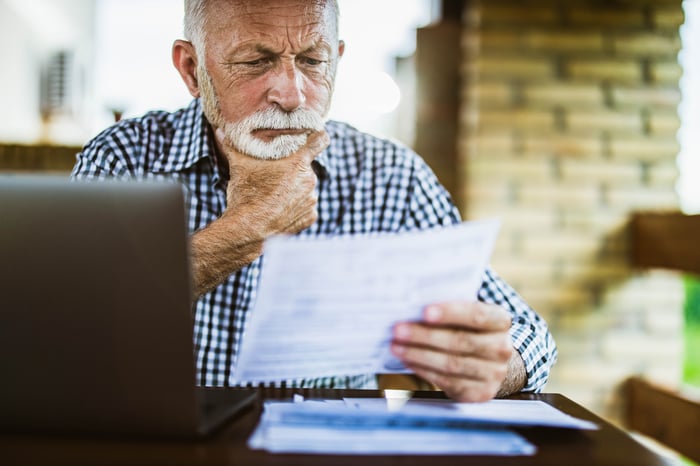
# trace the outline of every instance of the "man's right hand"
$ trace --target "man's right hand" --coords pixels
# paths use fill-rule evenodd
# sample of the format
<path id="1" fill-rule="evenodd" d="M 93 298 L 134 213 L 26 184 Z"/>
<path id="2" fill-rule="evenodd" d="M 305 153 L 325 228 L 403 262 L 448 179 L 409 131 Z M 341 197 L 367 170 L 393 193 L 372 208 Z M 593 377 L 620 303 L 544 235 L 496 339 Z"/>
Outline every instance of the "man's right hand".
<path id="1" fill-rule="evenodd" d="M 310 164 L 328 145 L 329 139 L 325 131 L 310 133 L 306 143 L 299 151 L 279 160 L 263 160 L 244 155 L 229 146 L 224 146 L 229 167 L 230 179 L 227 190 L 227 209 L 222 218 L 227 219 L 232 216 L 245 219 L 246 226 L 254 236 L 264 239 L 274 234 L 287 233 L 294 234 L 307 228 L 317 220 L 317 196 L 315 192 L 317 177 Z M 217 132 L 217 140 L 223 145 L 221 137 Z"/>
<path id="2" fill-rule="evenodd" d="M 317 178 L 310 163 L 329 145 L 329 136 L 323 131 L 310 133 L 306 143 L 301 149 L 287 157 L 277 160 L 260 160 L 241 153 L 224 143 L 221 132 L 216 131 L 217 145 L 228 162 L 230 178 L 227 190 L 227 208 L 221 217 L 193 235 L 191 239 L 191 251 L 195 298 L 214 288 L 231 274 L 256 259 L 262 252 L 263 241 L 271 235 L 283 233 L 294 234 L 307 228 L 315 222 L 318 215 L 315 189 Z"/>

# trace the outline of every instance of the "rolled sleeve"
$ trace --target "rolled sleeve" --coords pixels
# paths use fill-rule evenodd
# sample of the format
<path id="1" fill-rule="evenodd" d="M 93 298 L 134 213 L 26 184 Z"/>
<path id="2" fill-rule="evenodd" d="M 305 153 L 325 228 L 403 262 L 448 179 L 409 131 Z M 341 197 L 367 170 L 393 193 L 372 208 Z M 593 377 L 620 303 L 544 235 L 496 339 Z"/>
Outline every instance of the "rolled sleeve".
<path id="1" fill-rule="evenodd" d="M 519 353 L 524 363 L 527 375 L 527 380 L 522 392 L 541 392 L 548 379 L 551 368 L 557 359 L 557 351 L 555 342 L 545 322 L 518 294 L 512 287 L 506 283 L 489 268 L 485 273 L 484 280 L 478 294 L 481 301 L 500 305 L 512 314 L 512 322 L 510 333 L 514 347 Z"/>

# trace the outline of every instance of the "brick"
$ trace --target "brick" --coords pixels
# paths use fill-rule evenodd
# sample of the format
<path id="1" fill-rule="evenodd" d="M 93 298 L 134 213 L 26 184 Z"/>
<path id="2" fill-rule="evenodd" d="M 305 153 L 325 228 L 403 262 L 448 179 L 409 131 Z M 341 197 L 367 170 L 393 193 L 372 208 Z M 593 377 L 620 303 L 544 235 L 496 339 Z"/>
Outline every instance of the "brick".
<path id="1" fill-rule="evenodd" d="M 472 42 L 476 41 L 480 50 L 490 51 L 499 50 L 503 50 L 511 52 L 521 49 L 523 44 L 522 34 L 520 31 L 504 30 L 486 30 L 482 29 L 473 34 L 466 35 L 467 41 L 466 46 L 473 46 Z M 474 39 L 473 35 L 477 36 Z"/>
<path id="2" fill-rule="evenodd" d="M 488 132 L 480 127 L 478 133 L 472 133 L 471 136 L 461 139 L 459 145 L 460 148 L 466 149 L 465 145 L 471 143 L 469 154 L 470 158 L 477 157 L 486 157 L 493 154 L 497 155 L 512 154 L 515 149 L 512 131 L 505 130 L 494 132 Z"/>
<path id="3" fill-rule="evenodd" d="M 514 259 L 513 254 L 514 251 L 512 242 L 502 234 L 494 246 L 490 262 L 492 267 L 498 270 L 505 264 L 509 264 L 512 263 Z M 522 285 L 511 280 L 509 283 L 520 291 Z"/>
<path id="4" fill-rule="evenodd" d="M 538 288 L 531 285 L 524 286 L 522 285 L 518 287 L 519 292 L 534 309 L 541 310 L 556 308 L 571 309 L 583 307 L 586 308 L 591 306 L 592 302 L 590 294 L 578 287 L 552 287 L 551 283 L 543 283 Z"/>
<path id="5" fill-rule="evenodd" d="M 656 162 L 666 160 L 675 160 L 680 150 L 679 142 L 674 138 L 635 138 L 629 139 L 615 138 L 609 142 L 610 153 L 613 159 L 622 160 L 634 160 L 648 162 Z"/>
<path id="6" fill-rule="evenodd" d="M 559 267 L 563 261 L 583 261 L 588 262 L 596 260 L 599 242 L 590 232 L 564 231 L 556 229 L 536 231 L 520 231 L 513 229 L 508 231 L 504 231 L 499 238 L 499 245 L 498 252 L 494 254 L 494 260 L 502 256 L 508 264 L 519 261 L 525 264 L 534 263 L 550 263 Z M 585 243 L 576 243 L 577 236 L 586 236 Z M 527 282 L 528 286 L 541 286 L 545 284 L 533 281 Z M 547 247 L 548 243 L 555 247 Z"/>
<path id="7" fill-rule="evenodd" d="M 464 125 L 471 134 L 478 129 L 479 118 L 480 112 L 480 108 L 474 102 L 470 102 L 470 104 L 463 107 L 459 114 L 459 120 L 460 125 Z"/>
<path id="8" fill-rule="evenodd" d="M 625 312 L 609 312 L 603 307 L 598 307 L 594 313 L 587 310 L 575 312 L 570 311 L 562 313 L 557 322 L 560 327 L 566 329 L 567 333 L 574 334 L 579 333 L 583 335 L 590 334 L 601 335 L 605 331 L 611 331 L 618 332 L 622 331 L 633 332 L 641 332 L 643 327 L 643 315 L 641 311 L 634 309 L 626 309 Z"/>
<path id="9" fill-rule="evenodd" d="M 666 209 L 675 210 L 679 209 L 679 201 L 678 196 L 674 189 L 652 188 L 650 187 L 637 189 L 612 187 L 607 194 L 607 202 L 613 205 L 622 206 L 629 210 L 654 209 Z"/>
<path id="10" fill-rule="evenodd" d="M 479 82 L 469 87 L 467 96 L 468 100 L 482 108 L 504 107 L 513 105 L 513 90 L 510 83 L 502 82 L 489 82 L 483 83 Z"/>
<path id="11" fill-rule="evenodd" d="M 470 182 L 488 182 L 494 179 L 507 179 L 512 180 L 523 179 L 529 182 L 542 181 L 548 181 L 552 179 L 551 165 L 548 158 L 532 159 L 517 158 L 511 157 L 481 157 L 472 161 L 469 165 L 469 172 Z"/>
<path id="12" fill-rule="evenodd" d="M 596 84 L 589 84 L 558 82 L 544 82 L 546 83 L 527 84 L 523 89 L 522 93 L 525 104 L 533 106 L 559 106 L 567 108 L 574 107 L 601 107 L 605 104 L 602 88 Z"/>
<path id="13" fill-rule="evenodd" d="M 640 166 L 636 161 L 620 163 L 613 163 L 601 157 L 596 159 L 588 159 L 584 160 L 567 158 L 560 161 L 561 181 L 567 183 L 597 183 L 601 182 L 612 183 L 618 183 L 626 185 L 640 185 L 642 182 L 642 170 Z"/>
<path id="14" fill-rule="evenodd" d="M 544 154 L 549 155 L 556 155 L 562 157 L 598 157 L 603 151 L 603 147 L 602 143 L 599 139 L 566 134 L 552 134 L 543 136 L 527 133 L 521 138 L 522 154 L 528 156 Z"/>
<path id="15" fill-rule="evenodd" d="M 621 60 L 615 59 L 597 59 L 593 60 L 573 59 L 568 65 L 568 73 L 574 79 L 586 81 L 599 81 L 603 80 L 615 83 L 637 83 L 641 81 L 642 77 L 642 70 L 641 66 L 637 61 L 630 59 Z"/>
<path id="16" fill-rule="evenodd" d="M 591 314 L 590 310 L 566 310 L 560 313 L 556 321 L 552 320 L 558 330 L 555 336 L 557 346 L 560 351 L 560 358 L 558 362 L 562 365 L 566 365 L 570 360 L 573 364 L 582 362 L 595 356 L 599 347 L 598 334 L 594 334 L 588 331 L 584 328 L 570 325 L 566 322 L 562 323 L 561 318 L 573 313 L 578 314 Z"/>
<path id="17" fill-rule="evenodd" d="M 508 180 L 493 180 L 489 183 L 476 183 L 471 180 L 467 180 L 463 189 L 467 199 L 477 200 L 478 202 L 495 203 L 505 205 L 511 203 L 511 188 Z"/>
<path id="18" fill-rule="evenodd" d="M 638 32 L 632 33 L 628 32 L 615 34 L 612 39 L 613 49 L 618 56 L 666 56 L 675 58 L 681 47 L 681 42 L 678 34 L 663 34 L 656 32 Z"/>
<path id="19" fill-rule="evenodd" d="M 641 134 L 643 130 L 643 126 L 642 115 L 638 112 L 601 110 L 591 111 L 582 111 L 567 109 L 565 117 L 567 130 L 573 132 L 581 132 L 586 133 L 606 131 L 617 133 L 624 133 Z"/>
<path id="20" fill-rule="evenodd" d="M 553 210 L 537 208 L 528 208 L 508 206 L 491 206 L 481 203 L 477 203 L 469 209 L 469 218 L 491 218 L 495 217 L 500 218 L 502 223 L 501 230 L 502 234 L 513 232 L 514 230 L 523 231 L 527 233 L 553 229 L 557 224 L 557 215 Z"/>
<path id="21" fill-rule="evenodd" d="M 604 232 L 619 230 L 628 223 L 628 216 L 620 214 L 610 209 L 602 209 L 598 208 L 592 209 L 580 209 L 564 208 L 560 218 L 562 228 L 569 229 L 575 229 L 582 232 L 588 232 L 591 234 L 600 234 Z"/>
<path id="22" fill-rule="evenodd" d="M 572 185 L 569 183 L 532 183 L 526 185 L 520 186 L 516 194 L 516 201 L 517 205 L 533 206 L 538 205 L 552 207 L 577 207 L 582 206 L 591 207 L 600 205 L 601 199 L 599 188 L 595 185 Z"/>
<path id="23" fill-rule="evenodd" d="M 619 327 L 621 325 L 631 325 L 636 328 L 640 328 L 641 318 L 637 313 L 629 313 L 625 316 L 617 316 L 609 313 L 599 312 L 591 312 L 587 309 L 581 310 L 569 310 L 562 312 L 557 320 L 557 324 L 562 331 L 568 336 L 572 338 L 585 338 L 588 334 L 597 341 L 602 331 L 611 328 Z"/>
<path id="24" fill-rule="evenodd" d="M 486 26 L 526 25 L 531 27 L 558 24 L 559 18 L 556 9 L 546 5 L 536 5 L 517 3 L 518 4 L 509 3 L 505 5 L 499 5 L 492 2 L 483 2 L 481 5 L 481 25 Z"/>
<path id="25" fill-rule="evenodd" d="M 567 361 L 566 365 L 557 366 L 556 370 L 559 374 L 560 378 L 568 383 L 587 385 L 590 386 L 592 381 L 598 381 L 596 385 L 600 387 L 608 387 L 612 381 L 624 380 L 631 372 L 629 365 L 620 362 L 614 363 L 603 363 L 597 358 L 592 358 L 582 358 L 578 361 Z"/>
<path id="26" fill-rule="evenodd" d="M 481 112 L 479 120 L 479 125 L 484 128 L 508 128 L 520 130 L 535 130 L 550 129 L 554 128 L 555 122 L 555 118 L 552 112 L 547 110 L 525 109 L 515 109 L 511 110 L 486 110 Z"/>
<path id="27" fill-rule="evenodd" d="M 510 81 L 517 78 L 522 79 L 551 79 L 554 74 L 554 65 L 552 61 L 546 57 L 532 57 L 514 56 L 508 57 L 480 56 L 470 63 L 466 63 L 467 67 L 464 71 L 469 72 L 469 68 L 473 66 L 473 71 L 476 72 L 481 79 L 493 79 Z"/>
<path id="28" fill-rule="evenodd" d="M 650 78 L 653 83 L 664 84 L 670 84 L 677 86 L 683 73 L 681 65 L 675 61 L 660 61 L 658 62 L 653 62 L 650 66 Z"/>
<path id="29" fill-rule="evenodd" d="M 526 35 L 523 39 L 529 49 L 538 52 L 574 52 L 601 53 L 604 49 L 605 42 L 603 36 L 600 32 L 570 31 L 551 31 L 533 30 Z"/>
<path id="30" fill-rule="evenodd" d="M 669 160 L 656 163 L 649 167 L 648 172 L 649 184 L 653 186 L 663 185 L 670 186 L 675 185 L 681 175 L 677 164 L 675 160 Z"/>
<path id="31" fill-rule="evenodd" d="M 599 239 L 590 235 L 579 232 L 558 232 L 550 234 L 530 235 L 523 239 L 523 251 L 525 254 L 540 253 L 546 253 L 545 257 L 553 257 L 549 254 L 556 251 L 566 253 L 570 250 L 589 251 L 592 255 L 598 248 L 600 243 Z"/>
<path id="32" fill-rule="evenodd" d="M 600 282 L 609 283 L 613 283 L 626 280 L 630 273 L 630 269 L 625 263 L 613 262 L 591 261 L 587 262 L 577 261 L 567 261 L 562 265 L 559 278 L 565 282 L 588 283 Z M 601 315 L 603 319 L 613 319 L 609 313 Z M 617 325 L 606 321 L 605 326 Z M 620 321 L 619 316 L 614 319 Z"/>
<path id="33" fill-rule="evenodd" d="M 652 20 L 657 28 L 677 29 L 684 23 L 685 19 L 683 9 L 678 5 L 677 5 L 672 7 L 652 8 Z"/>
<path id="34" fill-rule="evenodd" d="M 675 109 L 681 101 L 681 93 L 677 86 L 669 87 L 655 87 L 651 86 L 643 87 L 629 87 L 613 86 L 611 90 L 612 100 L 616 107 L 652 107 L 655 112 L 659 109 Z"/>
<path id="35" fill-rule="evenodd" d="M 587 244 L 578 244 L 568 243 L 566 248 L 540 248 L 541 243 L 529 244 L 525 243 L 535 236 L 542 236 L 543 233 L 518 234 L 510 232 L 499 237 L 499 242 L 493 256 L 494 263 L 502 258 L 507 263 L 518 261 L 525 263 L 556 263 L 566 260 L 574 260 L 589 261 L 596 258 L 596 249 Z M 516 289 L 520 290 L 520 286 L 524 286 L 529 290 L 551 287 L 552 281 L 542 282 L 530 280 L 521 282 Z M 590 296 L 590 290 L 580 286 L 580 291 Z M 556 235 L 546 235 L 551 238 Z"/>
<path id="36" fill-rule="evenodd" d="M 553 280 L 553 274 L 552 265 L 545 263 L 527 263 L 512 261 L 512 260 L 499 264 L 498 269 L 498 274 L 509 283 L 513 282 L 528 281 L 535 281 L 545 282 Z"/>
<path id="37" fill-rule="evenodd" d="M 603 3 L 598 7 L 594 7 L 587 5 L 583 7 L 569 7 L 569 11 L 567 11 L 567 21 L 573 26 L 583 26 L 604 27 L 617 29 L 620 28 L 639 28 L 645 26 L 645 20 L 643 12 L 640 8 L 624 8 L 606 7 Z"/>
<path id="38" fill-rule="evenodd" d="M 675 135 L 680 128 L 681 124 L 680 118 L 677 112 L 665 112 L 662 110 L 658 111 L 655 111 L 649 115 L 648 124 L 649 132 L 653 135 L 664 135 L 668 136 Z"/>

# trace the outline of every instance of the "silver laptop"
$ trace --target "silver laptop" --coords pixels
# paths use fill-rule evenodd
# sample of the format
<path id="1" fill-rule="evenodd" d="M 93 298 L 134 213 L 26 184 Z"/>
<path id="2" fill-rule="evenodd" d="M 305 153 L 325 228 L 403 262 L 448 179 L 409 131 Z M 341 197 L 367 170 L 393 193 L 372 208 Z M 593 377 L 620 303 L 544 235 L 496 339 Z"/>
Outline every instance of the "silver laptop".
<path id="1" fill-rule="evenodd" d="M 190 437 L 207 434 L 249 404 L 255 396 L 253 391 L 230 389 L 196 388 L 187 232 L 182 186 L 172 183 L 136 182 L 73 182 L 54 176 L 0 176 L 0 430 L 7 432 L 70 432 Z"/>

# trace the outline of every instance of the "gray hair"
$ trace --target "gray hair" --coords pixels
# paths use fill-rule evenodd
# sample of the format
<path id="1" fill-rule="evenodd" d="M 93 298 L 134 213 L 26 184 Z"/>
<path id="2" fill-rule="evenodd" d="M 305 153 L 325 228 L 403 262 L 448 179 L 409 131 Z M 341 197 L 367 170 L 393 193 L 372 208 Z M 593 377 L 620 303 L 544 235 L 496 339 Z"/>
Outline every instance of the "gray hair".
<path id="1" fill-rule="evenodd" d="M 206 42 L 205 38 L 206 24 L 208 20 L 206 12 L 207 0 L 184 0 L 184 37 L 193 44 L 198 54 L 203 54 Z M 339 8 L 337 0 L 327 0 L 333 10 L 335 19 L 334 30 L 336 37 L 338 36 Z"/>
<path id="2" fill-rule="evenodd" d="M 185 0 L 184 3 L 185 10 L 184 17 L 184 37 L 193 44 L 198 53 L 203 53 L 204 49 L 204 34 L 207 18 L 205 12 L 205 8 L 206 0 Z"/>

